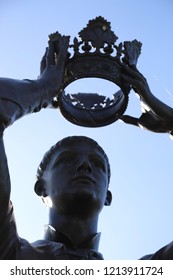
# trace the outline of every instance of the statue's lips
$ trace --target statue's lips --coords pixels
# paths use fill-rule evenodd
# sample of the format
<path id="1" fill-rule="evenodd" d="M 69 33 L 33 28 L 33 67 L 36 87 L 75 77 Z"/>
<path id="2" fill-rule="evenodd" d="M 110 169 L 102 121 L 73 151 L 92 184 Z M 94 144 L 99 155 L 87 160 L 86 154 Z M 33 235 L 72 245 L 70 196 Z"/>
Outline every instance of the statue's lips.
<path id="1" fill-rule="evenodd" d="M 79 175 L 81 176 L 77 176 L 72 180 L 76 182 L 78 181 L 86 183 L 92 183 L 92 184 L 96 182 L 90 177 L 85 175 Z"/>

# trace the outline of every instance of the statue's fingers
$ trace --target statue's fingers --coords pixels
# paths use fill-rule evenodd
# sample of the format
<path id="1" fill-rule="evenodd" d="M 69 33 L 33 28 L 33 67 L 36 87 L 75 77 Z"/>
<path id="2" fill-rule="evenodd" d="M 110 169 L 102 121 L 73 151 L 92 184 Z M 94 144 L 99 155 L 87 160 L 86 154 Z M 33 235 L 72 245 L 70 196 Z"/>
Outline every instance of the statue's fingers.
<path id="1" fill-rule="evenodd" d="M 46 66 L 49 67 L 53 67 L 51 66 L 55 65 L 55 49 L 54 42 L 50 40 L 48 42 L 48 47 L 46 57 Z"/>
<path id="2" fill-rule="evenodd" d="M 57 63 L 58 67 L 60 67 L 64 65 L 67 55 L 67 51 L 69 46 L 69 38 L 71 37 L 67 36 L 62 36 L 60 40 L 59 40 L 57 45 L 56 43 L 56 47 Z"/>
<path id="3" fill-rule="evenodd" d="M 42 73 L 46 67 L 46 58 L 48 49 L 47 47 L 44 55 L 45 56 L 43 56 L 41 61 L 40 64 L 40 73 Z"/>
<path id="4" fill-rule="evenodd" d="M 134 79 L 136 78 L 131 77 L 131 75 L 127 74 L 121 74 L 121 78 L 123 82 L 124 80 L 124 82 L 129 84 L 133 89 L 136 88 L 138 88 L 140 86 L 141 82 L 139 79 Z"/>
<path id="5" fill-rule="evenodd" d="M 134 126 L 139 126 L 139 119 L 128 115 L 124 115 L 122 116 L 121 116 L 120 120 L 127 124 L 136 125 Z"/>
<path id="6" fill-rule="evenodd" d="M 125 75 L 126 74 L 129 74 L 132 78 L 136 79 L 140 80 L 139 79 L 143 81 L 145 80 L 144 76 L 141 74 L 137 68 L 132 68 L 127 65 L 123 63 L 121 65 L 124 70 Z"/>

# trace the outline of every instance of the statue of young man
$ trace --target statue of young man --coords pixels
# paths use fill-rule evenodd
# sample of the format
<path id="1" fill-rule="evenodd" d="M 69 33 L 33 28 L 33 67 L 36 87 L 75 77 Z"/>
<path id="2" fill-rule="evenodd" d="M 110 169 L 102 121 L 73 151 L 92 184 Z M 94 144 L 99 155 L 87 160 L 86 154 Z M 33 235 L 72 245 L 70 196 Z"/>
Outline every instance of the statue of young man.
<path id="1" fill-rule="evenodd" d="M 49 208 L 49 224 L 45 232 L 45 239 L 31 244 L 18 236 L 13 213 L 13 208 L 10 198 L 10 179 L 6 157 L 3 142 L 3 131 L 17 119 L 29 113 L 37 112 L 42 108 L 51 107 L 53 99 L 61 89 L 64 76 L 64 68 L 69 42 L 69 38 L 60 36 L 54 41 L 49 41 L 49 45 L 41 63 L 41 73 L 39 78 L 33 81 L 29 80 L 25 80 L 21 81 L 3 78 L 0 79 L 0 259 L 103 259 L 102 255 L 98 252 L 98 248 L 100 235 L 97 232 L 97 224 L 99 214 L 104 204 L 108 206 L 111 202 L 111 194 L 108 190 L 108 186 L 110 174 L 108 159 L 100 146 L 93 140 L 86 137 L 71 137 L 57 143 L 45 156 L 38 170 L 38 179 L 35 185 L 35 190 L 37 194 L 41 196 L 43 200 Z"/>
<path id="2" fill-rule="evenodd" d="M 3 142 L 3 132 L 6 127 L 11 124 L 17 119 L 29 113 L 36 112 L 43 108 L 51 106 L 52 100 L 57 94 L 61 88 L 64 74 L 64 67 L 69 41 L 69 37 L 59 37 L 56 42 L 50 41 L 45 55 L 41 64 L 41 76 L 35 81 L 26 80 L 20 81 L 2 78 L 0 80 L 0 259 L 16 260 L 25 259 L 41 260 L 45 259 L 58 260 L 70 259 L 74 260 L 77 259 L 98 260 L 104 258 L 98 251 L 99 240 L 100 236 L 97 232 L 98 219 L 101 211 L 105 205 L 110 206 L 112 198 L 111 193 L 108 189 L 110 177 L 110 168 L 108 159 L 102 148 L 93 140 L 87 137 L 81 136 L 68 137 L 59 142 L 46 153 L 38 169 L 35 190 L 49 208 L 49 224 L 46 229 L 44 240 L 39 240 L 31 244 L 26 240 L 18 236 L 13 213 L 13 208 L 10 198 L 10 179 L 6 157 Z M 173 245 L 172 243 L 154 254 L 144 257 L 144 259 L 173 259 Z M 133 76 L 129 82 L 133 86 Z M 136 90 L 141 90 L 139 86 Z"/>

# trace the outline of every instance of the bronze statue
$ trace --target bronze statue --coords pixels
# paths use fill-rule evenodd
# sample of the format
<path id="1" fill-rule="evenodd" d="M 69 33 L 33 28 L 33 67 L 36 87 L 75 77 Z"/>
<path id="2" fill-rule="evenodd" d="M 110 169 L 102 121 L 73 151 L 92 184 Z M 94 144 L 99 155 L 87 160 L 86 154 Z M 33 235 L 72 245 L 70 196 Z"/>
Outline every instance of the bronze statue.
<path id="1" fill-rule="evenodd" d="M 0 259 L 58 259 L 73 259 L 99 260 L 104 258 L 98 250 L 100 236 L 97 232 L 97 227 L 99 215 L 104 206 L 108 206 L 111 204 L 112 196 L 108 188 L 110 177 L 110 167 L 108 158 L 102 148 L 93 140 L 87 137 L 81 136 L 68 137 L 60 141 L 46 153 L 38 169 L 37 176 L 37 181 L 35 185 L 35 192 L 39 195 L 49 208 L 49 225 L 47 226 L 44 239 L 35 242 L 31 244 L 26 240 L 18 236 L 13 211 L 12 203 L 10 200 L 10 178 L 8 170 L 8 166 L 3 143 L 3 133 L 6 128 L 19 118 L 27 114 L 40 111 L 42 108 L 51 107 L 53 98 L 58 95 L 62 88 L 67 51 L 69 43 L 69 37 L 58 35 L 55 40 L 51 40 L 41 63 L 41 74 L 37 80 L 26 80 L 20 81 L 2 78 L 0 80 L 0 129 L 1 133 L 0 146 Z M 171 131 L 170 119 L 168 117 L 171 112 L 167 113 L 167 105 L 162 103 L 152 95 L 144 78 L 133 65 L 123 65 L 122 79 L 131 87 L 135 88 L 142 100 L 148 105 L 152 112 L 157 115 L 157 119 L 164 120 L 165 131 Z M 153 254 L 145 256 L 141 259 L 173 259 L 173 242 Z M 150 128 L 155 127 L 155 123 L 151 117 Z M 163 127 L 161 122 L 159 122 L 160 130 L 163 131 Z M 130 123 L 126 116 L 122 116 L 126 122 Z M 157 110 L 157 105 L 162 108 Z"/>

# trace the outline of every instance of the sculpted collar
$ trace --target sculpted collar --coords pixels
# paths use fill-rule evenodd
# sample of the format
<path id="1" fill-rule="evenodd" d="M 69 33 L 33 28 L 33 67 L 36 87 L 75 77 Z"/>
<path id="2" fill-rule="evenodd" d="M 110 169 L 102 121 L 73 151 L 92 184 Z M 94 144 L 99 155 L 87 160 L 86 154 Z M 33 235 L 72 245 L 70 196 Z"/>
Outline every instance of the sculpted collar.
<path id="1" fill-rule="evenodd" d="M 79 245 L 74 244 L 74 242 L 67 236 L 63 233 L 59 231 L 57 231 L 51 226 L 46 224 L 45 229 L 44 239 L 47 240 L 55 242 L 59 242 L 64 244 L 68 247 L 75 248 L 81 248 L 92 249 L 96 251 L 98 251 L 99 244 L 101 233 L 97 233 L 91 236 L 91 238 Z"/>

